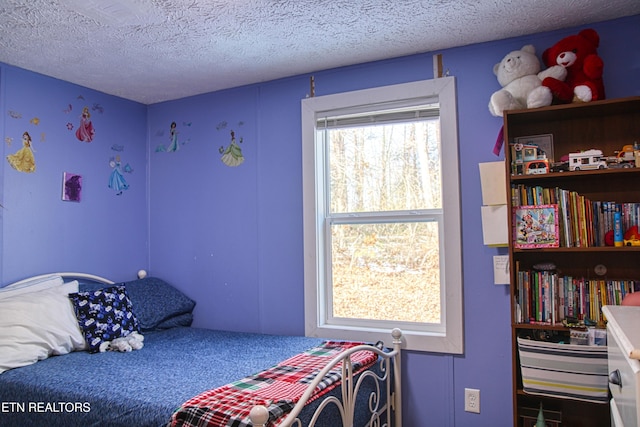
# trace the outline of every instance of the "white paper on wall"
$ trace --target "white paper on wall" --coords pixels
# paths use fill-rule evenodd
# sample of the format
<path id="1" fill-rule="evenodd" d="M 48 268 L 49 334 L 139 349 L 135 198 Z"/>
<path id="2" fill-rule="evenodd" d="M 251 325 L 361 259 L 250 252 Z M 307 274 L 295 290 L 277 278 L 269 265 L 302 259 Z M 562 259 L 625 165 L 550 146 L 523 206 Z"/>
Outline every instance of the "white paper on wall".
<path id="1" fill-rule="evenodd" d="M 482 206 L 481 210 L 483 237 L 484 244 L 490 246 L 508 246 L 508 228 L 507 205 L 493 205 L 491 206 Z"/>
<path id="2" fill-rule="evenodd" d="M 506 205 L 507 201 L 506 178 L 505 166 L 504 161 L 493 162 L 479 163 L 483 205 Z"/>

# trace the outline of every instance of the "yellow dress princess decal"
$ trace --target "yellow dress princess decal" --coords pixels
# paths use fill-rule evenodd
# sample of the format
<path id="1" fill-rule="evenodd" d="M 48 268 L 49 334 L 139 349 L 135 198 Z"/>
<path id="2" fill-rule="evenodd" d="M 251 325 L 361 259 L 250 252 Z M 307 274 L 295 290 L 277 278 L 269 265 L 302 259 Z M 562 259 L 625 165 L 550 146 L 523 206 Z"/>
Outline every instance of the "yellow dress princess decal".
<path id="1" fill-rule="evenodd" d="M 30 134 L 25 131 L 22 137 L 22 141 L 23 147 L 14 154 L 6 156 L 10 165 L 15 169 L 22 172 L 30 173 L 34 172 L 36 168 L 34 155 L 31 146 L 32 140 Z"/>

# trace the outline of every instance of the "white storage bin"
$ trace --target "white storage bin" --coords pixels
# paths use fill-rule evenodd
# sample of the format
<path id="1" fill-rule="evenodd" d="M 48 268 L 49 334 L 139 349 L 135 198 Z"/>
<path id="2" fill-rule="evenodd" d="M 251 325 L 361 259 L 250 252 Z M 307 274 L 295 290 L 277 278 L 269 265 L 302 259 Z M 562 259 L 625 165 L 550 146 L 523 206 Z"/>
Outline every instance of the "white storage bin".
<path id="1" fill-rule="evenodd" d="M 582 345 L 560 344 L 518 338 L 518 347 L 524 392 L 527 393 L 606 404 L 608 400 L 608 376 L 607 347 Z"/>

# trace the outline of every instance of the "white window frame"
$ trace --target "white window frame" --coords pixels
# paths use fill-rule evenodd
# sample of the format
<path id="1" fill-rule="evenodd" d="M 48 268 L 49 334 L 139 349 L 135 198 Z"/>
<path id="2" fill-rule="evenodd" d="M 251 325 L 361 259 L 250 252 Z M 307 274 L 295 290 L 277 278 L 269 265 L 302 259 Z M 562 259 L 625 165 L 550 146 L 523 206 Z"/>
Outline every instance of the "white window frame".
<path id="1" fill-rule="evenodd" d="M 372 342 L 389 341 L 390 331 L 395 327 L 402 329 L 406 349 L 443 353 L 463 354 L 463 299 L 458 139 L 455 77 L 445 77 L 436 79 L 414 82 L 309 98 L 302 100 L 302 141 L 305 309 L 305 332 L 307 336 Z M 444 253 L 441 253 L 441 310 L 443 322 L 430 328 L 425 324 L 408 322 L 372 321 L 363 326 L 362 322 L 328 322 L 324 313 L 326 293 L 322 289 L 326 269 L 324 264 L 328 258 L 324 253 L 326 244 L 324 201 L 324 191 L 326 183 L 324 176 L 324 155 L 322 141 L 317 141 L 316 122 L 323 112 L 350 109 L 365 111 L 369 105 L 372 111 L 379 105 L 398 103 L 424 103 L 426 99 L 440 103 L 442 190 L 442 200 L 444 217 L 442 230 Z"/>

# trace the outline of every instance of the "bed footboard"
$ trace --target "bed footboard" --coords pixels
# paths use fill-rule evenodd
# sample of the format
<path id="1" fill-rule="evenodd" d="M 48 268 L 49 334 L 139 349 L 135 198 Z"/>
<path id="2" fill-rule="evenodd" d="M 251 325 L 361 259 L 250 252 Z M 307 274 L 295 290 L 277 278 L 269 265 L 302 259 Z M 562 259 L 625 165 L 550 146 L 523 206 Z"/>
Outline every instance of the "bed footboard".
<path id="1" fill-rule="evenodd" d="M 366 400 L 369 406 L 368 411 L 370 417 L 367 426 L 398 427 L 402 426 L 401 373 L 401 344 L 402 332 L 398 328 L 392 330 L 393 344 L 393 350 L 387 353 L 381 348 L 371 345 L 361 345 L 350 349 L 335 357 L 315 378 L 309 385 L 301 398 L 279 427 L 302 427 L 302 422 L 298 417 L 303 408 L 312 395 L 314 391 L 323 379 L 336 365 L 341 364 L 341 399 L 334 396 L 325 397 L 320 403 L 312 417 L 308 427 L 313 427 L 319 419 L 324 409 L 329 406 L 334 405 L 338 410 L 342 419 L 342 426 L 353 426 L 356 401 L 362 382 L 369 377 L 375 381 L 375 387 Z M 362 372 L 355 381 L 351 358 L 354 353 L 363 350 L 371 351 L 379 355 L 380 374 L 369 371 Z M 250 415 L 251 424 L 255 427 L 265 427 L 269 417 L 269 412 L 265 406 L 259 405 L 252 408 Z"/>

